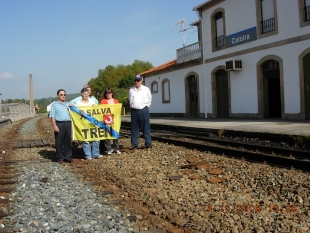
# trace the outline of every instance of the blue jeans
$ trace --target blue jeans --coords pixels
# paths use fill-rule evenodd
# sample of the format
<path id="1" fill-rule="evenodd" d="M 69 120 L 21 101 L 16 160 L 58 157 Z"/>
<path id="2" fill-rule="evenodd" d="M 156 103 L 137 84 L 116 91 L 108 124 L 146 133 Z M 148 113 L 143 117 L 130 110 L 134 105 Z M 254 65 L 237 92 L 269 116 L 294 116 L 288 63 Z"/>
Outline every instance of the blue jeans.
<path id="1" fill-rule="evenodd" d="M 99 140 L 97 141 L 87 142 L 83 142 L 83 150 L 85 155 L 85 159 L 93 158 L 97 158 L 99 155 L 99 148 L 100 142 Z"/>
<path id="2" fill-rule="evenodd" d="M 146 108 L 139 110 L 131 109 L 131 145 L 137 147 L 138 147 L 139 141 L 138 143 L 139 135 L 139 129 L 141 128 L 143 133 L 143 137 L 145 141 L 145 146 L 147 147 L 151 147 L 152 143 L 150 128 L 150 122 L 149 111 L 148 107 L 144 107 Z"/>

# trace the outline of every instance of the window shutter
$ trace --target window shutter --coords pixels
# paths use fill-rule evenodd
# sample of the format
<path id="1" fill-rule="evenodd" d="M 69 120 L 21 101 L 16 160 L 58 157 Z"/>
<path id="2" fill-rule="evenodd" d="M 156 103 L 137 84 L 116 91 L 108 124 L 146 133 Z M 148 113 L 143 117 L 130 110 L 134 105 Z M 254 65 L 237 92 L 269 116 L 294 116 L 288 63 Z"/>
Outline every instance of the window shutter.
<path id="1" fill-rule="evenodd" d="M 274 9 L 273 0 L 262 0 L 261 2 L 262 6 L 261 4 L 262 10 L 262 21 L 264 21 L 269 19 L 274 18 Z"/>
<path id="2" fill-rule="evenodd" d="M 223 24 L 223 18 L 219 18 L 221 19 L 217 19 L 216 22 L 216 31 L 217 35 L 216 36 L 218 37 L 224 35 Z"/>

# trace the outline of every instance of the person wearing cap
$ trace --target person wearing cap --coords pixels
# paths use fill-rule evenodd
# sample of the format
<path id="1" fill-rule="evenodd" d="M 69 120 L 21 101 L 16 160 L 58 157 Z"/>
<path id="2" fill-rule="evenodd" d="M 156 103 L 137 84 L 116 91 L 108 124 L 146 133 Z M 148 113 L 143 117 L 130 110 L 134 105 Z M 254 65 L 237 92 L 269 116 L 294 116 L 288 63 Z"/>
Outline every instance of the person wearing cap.
<path id="1" fill-rule="evenodd" d="M 139 129 L 141 128 L 143 133 L 143 137 L 145 141 L 145 148 L 151 148 L 152 144 L 150 129 L 150 125 L 149 108 L 151 104 L 152 98 L 151 92 L 148 87 L 142 85 L 143 77 L 137 74 L 134 79 L 135 85 L 129 89 L 129 100 L 131 112 L 131 145 L 129 149 L 134 149 L 138 147 L 139 141 L 138 142 L 139 136 Z"/>
<path id="2" fill-rule="evenodd" d="M 71 124 L 71 117 L 68 104 L 65 100 L 66 96 L 66 91 L 63 89 L 59 89 L 57 92 L 57 100 L 51 107 L 49 116 L 52 122 L 54 130 L 55 141 L 56 153 L 57 160 L 61 165 L 64 160 L 70 163 L 74 162 L 73 161 L 72 157 L 71 134 L 72 127 Z"/>
<path id="3" fill-rule="evenodd" d="M 95 140 L 95 141 L 88 142 L 84 141 L 82 145 L 83 145 L 83 150 L 85 155 L 85 159 L 88 160 L 94 159 L 97 158 L 102 158 L 103 156 L 98 152 L 100 152 L 99 145 L 100 147 L 100 142 L 99 140 Z M 81 100 L 78 100 L 75 105 L 76 107 L 83 106 L 92 106 L 96 105 L 95 101 L 93 99 L 89 98 L 89 92 L 87 88 L 83 88 L 81 91 Z"/>
<path id="4" fill-rule="evenodd" d="M 86 88 L 89 92 L 89 98 L 93 100 L 97 106 L 99 102 L 98 101 L 92 94 L 91 96 L 91 88 L 88 84 L 86 85 L 82 88 Z M 82 99 L 82 96 L 79 96 L 74 99 L 70 101 L 70 105 L 71 104 L 75 106 L 78 101 Z"/>

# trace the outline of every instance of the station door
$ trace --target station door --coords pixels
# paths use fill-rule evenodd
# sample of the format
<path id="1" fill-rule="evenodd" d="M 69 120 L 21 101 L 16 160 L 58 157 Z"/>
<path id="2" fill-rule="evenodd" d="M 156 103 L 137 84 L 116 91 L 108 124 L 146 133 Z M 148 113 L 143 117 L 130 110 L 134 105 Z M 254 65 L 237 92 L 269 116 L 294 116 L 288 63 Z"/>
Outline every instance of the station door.
<path id="1" fill-rule="evenodd" d="M 263 69 L 263 73 L 264 95 L 264 117 L 267 118 L 281 118 L 281 101 L 280 80 L 279 64 L 276 60 L 270 60 L 265 63 L 264 62 L 262 69 Z"/>
<path id="2" fill-rule="evenodd" d="M 198 90 L 198 86 L 197 77 L 194 75 L 192 75 L 187 78 L 188 83 L 189 103 L 189 107 L 190 117 L 197 117 L 199 116 L 198 109 L 198 97 L 199 95 Z"/>
<path id="3" fill-rule="evenodd" d="M 303 58 L 303 60 L 304 84 L 304 95 L 305 101 L 304 99 L 305 105 L 305 119 L 308 120 L 310 119 L 310 53 Z"/>
<path id="4" fill-rule="evenodd" d="M 216 72 L 216 86 L 217 106 L 217 117 L 220 118 L 229 118 L 229 103 L 228 84 L 228 79 L 227 72 L 223 69 Z"/>

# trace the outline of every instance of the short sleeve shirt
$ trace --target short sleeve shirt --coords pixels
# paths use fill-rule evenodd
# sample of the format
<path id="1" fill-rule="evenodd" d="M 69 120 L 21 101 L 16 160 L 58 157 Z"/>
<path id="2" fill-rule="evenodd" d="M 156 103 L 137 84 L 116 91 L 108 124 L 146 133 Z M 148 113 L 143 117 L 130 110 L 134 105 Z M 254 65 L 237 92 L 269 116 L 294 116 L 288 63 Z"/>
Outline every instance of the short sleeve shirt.
<path id="1" fill-rule="evenodd" d="M 62 103 L 58 101 L 57 101 L 51 106 L 50 115 L 50 119 L 51 117 L 55 118 L 56 121 L 71 121 L 70 111 L 68 105 L 68 103 Z"/>

